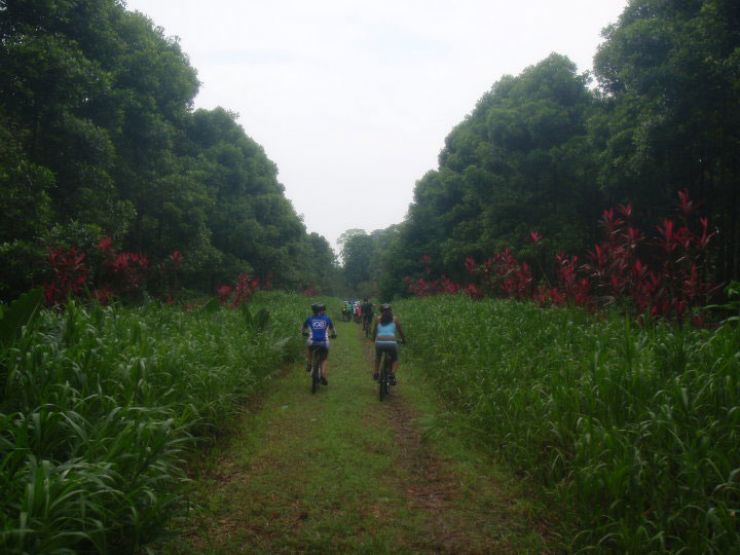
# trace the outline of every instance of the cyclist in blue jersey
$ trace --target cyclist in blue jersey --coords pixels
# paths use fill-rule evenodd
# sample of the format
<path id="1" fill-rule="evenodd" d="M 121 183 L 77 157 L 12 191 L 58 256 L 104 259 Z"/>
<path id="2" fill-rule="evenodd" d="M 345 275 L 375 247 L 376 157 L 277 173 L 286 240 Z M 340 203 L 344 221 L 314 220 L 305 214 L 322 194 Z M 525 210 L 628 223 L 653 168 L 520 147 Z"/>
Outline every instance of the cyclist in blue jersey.
<path id="1" fill-rule="evenodd" d="M 308 336 L 307 345 L 307 363 L 306 370 L 310 372 L 311 368 L 312 348 L 317 348 L 321 356 L 321 383 L 328 386 L 327 375 L 327 362 L 329 350 L 329 337 L 333 338 L 337 337 L 333 323 L 330 317 L 325 314 L 325 305 L 321 303 L 316 303 L 311 306 L 313 315 L 308 317 L 303 324 L 302 329 L 302 333 Z"/>
<path id="2" fill-rule="evenodd" d="M 399 366 L 398 347 L 398 338 L 405 343 L 406 339 L 399 320 L 393 316 L 392 309 L 390 304 L 382 304 L 381 311 L 378 319 L 376 319 L 373 325 L 372 337 L 375 343 L 376 350 L 376 354 L 374 366 L 373 379 L 377 380 L 379 376 L 379 369 L 380 359 L 383 352 L 387 353 L 392 363 L 391 374 L 390 380 L 392 385 L 396 384 L 395 376 Z"/>

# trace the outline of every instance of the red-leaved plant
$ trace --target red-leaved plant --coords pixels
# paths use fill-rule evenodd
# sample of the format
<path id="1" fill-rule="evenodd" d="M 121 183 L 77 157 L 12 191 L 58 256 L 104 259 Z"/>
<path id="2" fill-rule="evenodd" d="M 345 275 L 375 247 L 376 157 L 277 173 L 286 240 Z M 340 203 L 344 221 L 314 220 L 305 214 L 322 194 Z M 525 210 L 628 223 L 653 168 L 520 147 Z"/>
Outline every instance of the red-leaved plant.
<path id="1" fill-rule="evenodd" d="M 84 290 L 87 281 L 90 274 L 90 270 L 86 263 L 86 254 L 78 251 L 75 245 L 67 249 L 61 248 L 49 250 L 48 259 L 51 269 L 51 279 L 43 284 L 46 304 L 50 306 L 62 304 L 69 298 L 81 295 Z"/>
<path id="2" fill-rule="evenodd" d="M 691 220 L 695 207 L 686 190 L 678 192 L 681 223 L 677 224 L 672 218 L 666 218 L 656 227 L 657 237 L 651 241 L 630 222 L 634 209 L 630 203 L 603 211 L 599 224 L 605 236 L 587 255 L 587 262 L 579 265 L 579 257 L 559 253 L 554 257 L 557 286 L 542 283 L 535 288 L 531 270 L 527 263 L 518 261 L 508 247 L 480 264 L 471 257 L 466 257 L 465 266 L 471 282 L 465 286 L 456 284 L 443 275 L 438 279 L 405 277 L 408 289 L 413 295 L 421 296 L 462 291 L 474 298 L 500 296 L 521 299 L 529 298 L 544 306 L 571 304 L 592 308 L 618 303 L 631 305 L 636 313 L 683 319 L 690 308 L 704 305 L 719 287 L 708 280 L 707 247 L 716 233 L 710 231 L 708 218 L 701 218 L 692 226 Z M 532 243 L 539 244 L 543 237 L 537 230 L 528 235 Z M 431 275 L 430 258 L 423 256 L 424 274 Z"/>
<path id="3" fill-rule="evenodd" d="M 51 270 L 51 278 L 44 283 L 45 298 L 48 305 L 62 305 L 69 297 L 79 297 L 88 292 L 90 296 L 105 305 L 115 298 L 134 298 L 140 295 L 144 288 L 150 266 L 148 258 L 140 254 L 128 252 L 120 252 L 116 250 L 110 237 L 102 237 L 98 240 L 97 248 L 92 248 L 86 253 L 74 246 L 67 248 L 56 248 L 49 251 L 48 259 Z M 173 256 L 172 264 L 179 266 L 183 256 L 176 250 Z"/>
<path id="4" fill-rule="evenodd" d="M 422 278 L 414 280 L 410 278 L 405 278 L 405 282 L 410 292 L 416 296 L 421 297 L 438 294 L 456 294 L 462 287 L 443 274 L 439 279 L 433 280 Z M 430 276 L 432 272 L 431 267 L 432 259 L 429 255 L 425 255 L 420 258 L 424 268 L 424 273 Z"/>
<path id="5" fill-rule="evenodd" d="M 219 300 L 222 305 L 229 305 L 233 307 L 237 307 L 248 301 L 251 297 L 259 288 L 259 279 L 255 277 L 251 279 L 247 273 L 243 273 L 238 275 L 234 286 L 228 284 L 224 284 L 218 287 L 216 291 Z"/>

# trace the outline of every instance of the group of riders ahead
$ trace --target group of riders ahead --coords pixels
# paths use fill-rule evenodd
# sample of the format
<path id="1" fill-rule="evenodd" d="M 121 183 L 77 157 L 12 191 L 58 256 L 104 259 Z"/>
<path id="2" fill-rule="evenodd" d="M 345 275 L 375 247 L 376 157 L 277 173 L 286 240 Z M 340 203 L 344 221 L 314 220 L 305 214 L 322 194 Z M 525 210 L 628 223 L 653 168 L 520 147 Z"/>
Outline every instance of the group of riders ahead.
<path id="1" fill-rule="evenodd" d="M 382 354 L 386 353 L 392 363 L 390 380 L 393 386 L 396 382 L 396 374 L 399 364 L 398 346 L 399 340 L 405 344 L 406 339 L 399 320 L 393 314 L 391 304 L 381 304 L 379 317 L 374 318 L 373 305 L 366 297 L 360 305 L 360 318 L 367 335 L 375 342 L 375 357 L 373 373 L 373 379 L 377 381 L 379 374 L 379 365 Z M 321 381 L 322 385 L 328 385 L 327 374 L 327 363 L 330 344 L 329 339 L 338 337 L 332 320 L 326 313 L 326 309 L 324 303 L 316 303 L 311 305 L 312 313 L 304 322 L 302 328 L 303 335 L 308 337 L 307 342 L 307 361 L 306 370 L 311 371 L 312 350 L 317 350 L 321 358 Z"/>

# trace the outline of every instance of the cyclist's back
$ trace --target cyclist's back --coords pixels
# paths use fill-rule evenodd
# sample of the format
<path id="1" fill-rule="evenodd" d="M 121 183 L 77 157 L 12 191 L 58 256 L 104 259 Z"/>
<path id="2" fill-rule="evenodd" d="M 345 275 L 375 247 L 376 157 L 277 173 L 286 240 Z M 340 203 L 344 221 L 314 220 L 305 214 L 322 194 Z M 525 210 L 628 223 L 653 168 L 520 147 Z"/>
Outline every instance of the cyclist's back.
<path id="1" fill-rule="evenodd" d="M 325 306 L 321 303 L 316 303 L 312 305 L 313 315 L 308 317 L 303 323 L 302 330 L 308 336 L 307 347 L 307 364 L 306 369 L 310 371 L 311 351 L 316 349 L 322 357 L 321 378 L 322 384 L 327 385 L 327 361 L 329 349 L 329 340 L 330 332 L 332 338 L 336 338 L 336 332 L 331 318 L 325 314 Z"/>
<path id="2" fill-rule="evenodd" d="M 369 324 L 372 320 L 373 316 L 373 305 L 366 297 L 361 306 L 361 313 L 364 321 Z"/>
<path id="3" fill-rule="evenodd" d="M 395 374 L 399 366 L 398 349 L 398 341 L 399 337 L 405 343 L 406 339 L 399 320 L 393 316 L 392 310 L 390 304 L 385 304 L 381 306 L 380 317 L 375 321 L 372 334 L 375 345 L 376 354 L 374 367 L 373 378 L 378 379 L 379 364 L 381 355 L 385 353 L 389 356 L 392 364 L 392 370 L 391 383 L 395 385 Z"/>

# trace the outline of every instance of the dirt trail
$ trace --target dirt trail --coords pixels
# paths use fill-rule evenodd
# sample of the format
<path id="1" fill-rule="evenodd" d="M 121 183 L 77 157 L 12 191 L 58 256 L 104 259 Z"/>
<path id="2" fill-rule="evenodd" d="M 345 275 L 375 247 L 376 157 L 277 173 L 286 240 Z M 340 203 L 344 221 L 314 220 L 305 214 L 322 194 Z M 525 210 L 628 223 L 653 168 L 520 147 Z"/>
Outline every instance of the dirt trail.
<path id="1" fill-rule="evenodd" d="M 535 505 L 520 494 L 511 480 L 505 479 L 485 457 L 462 446 L 445 428 L 433 400 L 412 368 L 401 367 L 398 385 L 385 403 L 378 402 L 375 382 L 370 379 L 370 348 L 354 324 L 339 324 L 339 339 L 333 343 L 330 363 L 329 386 L 311 396 L 308 375 L 299 364 L 272 383 L 258 411 L 244 415 L 228 445 L 211 453 L 196 474 L 192 490 L 193 511 L 184 526 L 185 538 L 167 546 L 170 553 L 535 553 L 548 551 L 536 524 Z"/>

